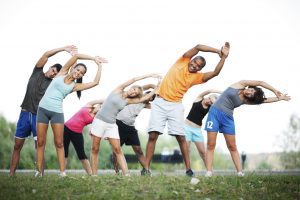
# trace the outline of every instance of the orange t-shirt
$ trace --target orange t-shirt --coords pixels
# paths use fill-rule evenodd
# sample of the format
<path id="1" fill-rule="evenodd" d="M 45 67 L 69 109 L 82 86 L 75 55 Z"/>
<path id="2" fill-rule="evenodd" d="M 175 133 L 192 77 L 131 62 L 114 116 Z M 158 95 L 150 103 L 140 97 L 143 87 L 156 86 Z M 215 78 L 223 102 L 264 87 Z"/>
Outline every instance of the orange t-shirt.
<path id="1" fill-rule="evenodd" d="M 176 62 L 170 69 L 164 78 L 160 85 L 160 87 L 157 93 L 158 95 L 168 101 L 173 102 L 180 102 L 187 91 L 188 89 L 194 85 L 203 83 L 203 73 L 190 73 L 188 70 L 188 63 L 189 63 L 191 59 L 190 58 L 180 57 Z"/>

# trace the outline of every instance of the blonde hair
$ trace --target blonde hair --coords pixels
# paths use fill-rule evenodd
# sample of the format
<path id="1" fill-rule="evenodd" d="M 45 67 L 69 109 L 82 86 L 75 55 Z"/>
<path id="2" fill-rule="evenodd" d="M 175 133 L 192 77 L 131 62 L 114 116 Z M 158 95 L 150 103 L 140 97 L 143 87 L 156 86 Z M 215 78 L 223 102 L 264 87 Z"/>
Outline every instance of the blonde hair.
<path id="1" fill-rule="evenodd" d="M 143 95 L 143 88 L 141 86 L 137 85 L 134 85 L 130 87 L 130 89 L 134 88 L 138 88 L 140 92 L 139 93 L 137 96 L 131 98 L 137 98 L 135 97 L 141 98 Z"/>

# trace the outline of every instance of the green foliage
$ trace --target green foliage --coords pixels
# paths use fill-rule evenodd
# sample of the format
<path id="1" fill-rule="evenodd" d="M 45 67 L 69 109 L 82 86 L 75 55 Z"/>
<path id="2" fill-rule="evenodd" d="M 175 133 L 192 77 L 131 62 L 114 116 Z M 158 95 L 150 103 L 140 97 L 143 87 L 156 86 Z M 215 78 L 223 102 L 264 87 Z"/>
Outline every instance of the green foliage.
<path id="1" fill-rule="evenodd" d="M 7 121 L 0 113 L 0 133 L 1 137 L 0 142 L 0 168 L 9 168 L 10 162 L 10 152 L 12 151 L 13 145 L 14 136 L 15 130 L 15 124 Z"/>
<path id="2" fill-rule="evenodd" d="M 284 169 L 300 169 L 300 117 L 294 114 L 290 118 L 289 127 L 288 125 L 288 130 L 283 132 L 283 136 L 279 139 L 281 139 L 281 143 L 284 151 L 281 156 L 281 162 Z"/>
<path id="3" fill-rule="evenodd" d="M 271 164 L 265 161 L 263 161 L 259 163 L 257 167 L 257 169 L 266 170 L 272 170 L 272 168 L 273 168 Z"/>
<path id="4" fill-rule="evenodd" d="M 300 195 L 299 186 L 300 180 L 300 176 L 277 175 L 267 176 L 248 175 L 244 177 L 230 176 L 215 176 L 210 178 L 198 177 L 199 181 L 196 185 L 190 184 L 191 179 L 185 176 L 172 176 L 159 175 L 151 177 L 145 177 L 133 175 L 130 177 L 111 175 L 103 175 L 96 177 L 83 176 L 79 174 L 75 175 L 70 175 L 65 178 L 60 178 L 56 175 L 47 175 L 41 178 L 34 178 L 32 174 L 19 174 L 14 177 L 9 177 L 5 174 L 0 174 L 0 199 L 87 199 L 85 200 L 94 199 L 298 199 Z"/>

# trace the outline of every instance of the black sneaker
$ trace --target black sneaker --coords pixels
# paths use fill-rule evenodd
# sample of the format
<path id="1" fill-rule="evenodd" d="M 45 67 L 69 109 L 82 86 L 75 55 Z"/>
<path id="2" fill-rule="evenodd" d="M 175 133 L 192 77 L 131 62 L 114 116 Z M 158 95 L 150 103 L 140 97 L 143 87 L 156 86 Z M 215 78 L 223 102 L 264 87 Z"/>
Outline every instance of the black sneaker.
<path id="1" fill-rule="evenodd" d="M 186 171 L 186 175 L 190 177 L 193 177 L 194 176 L 194 172 L 190 169 Z"/>
<path id="2" fill-rule="evenodd" d="M 141 170 L 141 176 L 152 176 L 151 172 L 149 172 L 151 171 L 144 168 Z"/>

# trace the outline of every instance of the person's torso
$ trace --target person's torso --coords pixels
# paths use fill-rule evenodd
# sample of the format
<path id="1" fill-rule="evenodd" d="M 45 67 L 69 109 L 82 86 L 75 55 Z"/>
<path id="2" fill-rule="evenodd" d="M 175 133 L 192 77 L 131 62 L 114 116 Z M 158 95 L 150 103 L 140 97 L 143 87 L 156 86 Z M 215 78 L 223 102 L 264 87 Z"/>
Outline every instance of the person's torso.
<path id="1" fill-rule="evenodd" d="M 202 104 L 203 98 L 201 101 L 195 102 L 194 102 L 190 111 L 187 117 L 188 120 L 200 126 L 202 126 L 202 121 L 206 114 L 208 113 L 210 106 L 208 108 L 204 108 Z"/>
<path id="2" fill-rule="evenodd" d="M 237 107 L 238 107 L 245 103 L 240 99 L 239 94 L 239 89 L 228 87 L 220 96 L 213 105 L 215 107 L 226 113 L 226 114 L 233 115 L 233 110 Z"/>
<path id="3" fill-rule="evenodd" d="M 130 126 L 134 126 L 135 121 L 138 115 L 142 110 L 145 106 L 145 104 L 143 103 L 139 103 L 137 104 L 133 104 L 127 105 L 118 113 L 117 118 L 117 119 L 121 121 L 127 125 Z"/>
<path id="4" fill-rule="evenodd" d="M 94 118 L 95 117 L 91 116 L 89 112 L 90 108 L 84 107 L 83 107 L 68 120 L 65 124 L 69 129 L 77 133 L 82 133 L 83 129 L 86 125 L 91 124 Z"/>
<path id="5" fill-rule="evenodd" d="M 101 109 L 97 112 L 96 117 L 97 118 L 107 123 L 115 123 L 117 115 L 127 104 L 126 100 L 122 98 L 121 94 L 115 93 L 116 92 L 111 92 L 101 107 Z"/>
<path id="6" fill-rule="evenodd" d="M 45 92 L 52 80 L 53 79 L 48 78 L 44 75 L 43 68 L 39 68 L 35 67 L 30 77 L 28 82 L 26 92 L 23 101 L 20 108 L 24 109 L 29 112 L 36 114 L 39 103 Z"/>
<path id="7" fill-rule="evenodd" d="M 39 106 L 50 111 L 56 112 L 59 113 L 63 113 L 63 109 L 62 106 L 63 100 L 72 90 L 75 84 L 75 82 L 73 82 L 70 84 L 68 84 L 64 83 L 64 80 L 65 76 L 59 76 L 55 78 L 54 78 L 49 86 L 46 91 L 44 95 L 39 104 Z"/>
<path id="8" fill-rule="evenodd" d="M 180 102 L 185 94 L 189 88 L 196 84 L 198 84 L 202 83 L 203 73 L 190 73 L 188 70 L 188 65 L 191 59 L 182 57 L 181 58 L 177 60 L 175 64 L 173 65 L 165 76 L 163 80 L 160 85 L 159 89 L 157 93 L 158 95 L 168 101 L 173 102 Z"/>

